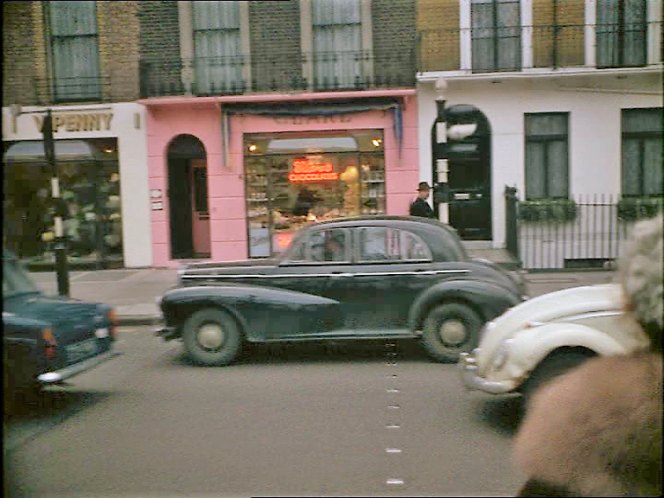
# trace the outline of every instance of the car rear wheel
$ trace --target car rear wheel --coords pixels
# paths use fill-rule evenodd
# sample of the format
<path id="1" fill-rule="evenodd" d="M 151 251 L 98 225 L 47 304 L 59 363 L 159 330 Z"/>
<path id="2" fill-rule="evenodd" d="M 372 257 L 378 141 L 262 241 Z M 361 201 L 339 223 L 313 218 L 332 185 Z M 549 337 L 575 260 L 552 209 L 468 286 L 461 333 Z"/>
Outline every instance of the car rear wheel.
<path id="1" fill-rule="evenodd" d="M 206 366 L 220 366 L 227 365 L 237 358 L 242 346 L 242 335 L 239 327 L 235 320 L 227 312 L 212 308 L 207 308 L 195 312 L 186 320 L 183 326 L 183 341 L 185 349 L 188 355 L 195 363 Z"/>
<path id="2" fill-rule="evenodd" d="M 458 303 L 440 304 L 431 310 L 424 321 L 422 341 L 424 348 L 433 359 L 443 362 L 457 362 L 461 352 L 470 352 L 477 344 L 478 336 L 483 322 L 476 312 L 466 305 Z"/>
<path id="3" fill-rule="evenodd" d="M 585 362 L 593 356 L 591 352 L 586 353 L 579 351 L 559 351 L 551 354 L 544 359 L 533 371 L 526 381 L 521 389 L 524 407 L 527 408 L 535 392 L 545 384 L 557 377 L 570 371 Z"/>

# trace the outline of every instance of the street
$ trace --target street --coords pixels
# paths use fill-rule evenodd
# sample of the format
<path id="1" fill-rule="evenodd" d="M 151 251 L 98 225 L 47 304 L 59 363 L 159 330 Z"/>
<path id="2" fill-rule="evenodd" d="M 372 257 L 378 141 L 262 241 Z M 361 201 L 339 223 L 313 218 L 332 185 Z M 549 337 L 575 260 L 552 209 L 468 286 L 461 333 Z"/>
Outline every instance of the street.
<path id="1" fill-rule="evenodd" d="M 5 423 L 5 475 L 9 496 L 95 497 L 112 496 L 218 496 L 297 495 L 320 496 L 376 495 L 395 496 L 485 496 L 514 495 L 523 481 L 510 460 L 510 442 L 518 423 L 519 399 L 512 397 L 496 398 L 463 390 L 455 365 L 433 364 L 416 344 L 380 342 L 324 347 L 320 345 L 259 346 L 244 352 L 238 364 L 223 368 L 195 368 L 183 357 L 180 342 L 165 343 L 153 336 L 151 326 L 122 327 L 116 347 L 124 355 L 73 379 L 71 386 L 50 388 L 41 396 L 42 405 L 29 407 Z"/>

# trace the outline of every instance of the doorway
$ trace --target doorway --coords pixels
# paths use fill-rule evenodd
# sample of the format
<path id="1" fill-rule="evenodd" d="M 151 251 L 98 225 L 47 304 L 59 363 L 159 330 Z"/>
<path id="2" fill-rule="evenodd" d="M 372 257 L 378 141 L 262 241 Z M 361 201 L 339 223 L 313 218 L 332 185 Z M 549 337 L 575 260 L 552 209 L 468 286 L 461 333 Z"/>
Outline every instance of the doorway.
<path id="1" fill-rule="evenodd" d="M 469 136 L 449 143 L 448 154 L 448 177 L 450 197 L 449 206 L 449 222 L 464 240 L 492 240 L 491 166 L 491 132 L 489 123 L 485 115 L 478 109 L 471 105 L 455 105 L 446 109 L 445 115 L 448 127 L 464 124 L 477 124 L 475 131 Z"/>
<path id="2" fill-rule="evenodd" d="M 192 135 L 179 135 L 172 140 L 168 148 L 168 189 L 171 253 L 171 259 L 182 259 L 209 258 L 211 254 L 206 154 L 202 142 Z"/>

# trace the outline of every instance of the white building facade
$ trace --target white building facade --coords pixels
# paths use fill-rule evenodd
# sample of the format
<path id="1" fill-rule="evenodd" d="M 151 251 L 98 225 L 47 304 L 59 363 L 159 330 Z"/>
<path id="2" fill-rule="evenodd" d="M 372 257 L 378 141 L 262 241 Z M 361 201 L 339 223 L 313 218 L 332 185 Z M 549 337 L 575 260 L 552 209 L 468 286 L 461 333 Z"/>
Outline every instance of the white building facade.
<path id="1" fill-rule="evenodd" d="M 447 43 L 454 51 L 451 63 L 446 64 L 445 45 L 439 52 L 430 30 L 422 32 L 421 63 L 417 77 L 420 165 L 420 179 L 435 184 L 439 181 L 432 155 L 431 130 L 436 117 L 436 99 L 444 100 L 446 110 L 459 105 L 471 106 L 488 120 L 490 150 L 483 157 L 486 174 L 475 177 L 474 182 L 483 181 L 491 201 L 481 210 L 486 215 L 484 236 L 464 238 L 479 240 L 488 247 L 501 248 L 506 246 L 505 187 L 516 187 L 519 200 L 538 201 L 577 199 L 581 196 L 608 196 L 662 197 L 662 59 L 661 34 L 662 12 L 660 2 L 633 2 L 618 0 L 588 0 L 584 2 L 534 2 L 530 0 L 459 0 L 457 43 Z M 464 216 L 464 172 L 474 167 L 469 162 L 449 160 L 447 167 L 451 194 L 449 209 L 440 210 L 440 217 L 462 231 L 476 218 Z M 607 20 L 606 7 L 620 8 L 619 16 Z M 573 3 L 579 8 L 577 12 L 568 12 Z M 473 180 L 466 179 L 466 185 L 471 190 Z M 547 12 L 537 11 L 549 3 Z M 569 21 L 572 14 L 577 16 L 576 23 Z"/>

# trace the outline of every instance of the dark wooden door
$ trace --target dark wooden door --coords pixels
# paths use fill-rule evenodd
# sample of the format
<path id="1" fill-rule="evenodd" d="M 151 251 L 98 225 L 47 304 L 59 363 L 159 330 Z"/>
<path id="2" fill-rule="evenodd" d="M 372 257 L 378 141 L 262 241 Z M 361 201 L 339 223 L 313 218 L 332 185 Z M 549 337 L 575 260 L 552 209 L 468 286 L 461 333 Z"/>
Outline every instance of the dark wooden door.
<path id="1" fill-rule="evenodd" d="M 170 224 L 171 256 L 174 259 L 193 258 L 192 204 L 190 159 L 170 158 L 168 165 L 169 174 L 168 181 L 169 191 L 168 189 Z"/>

